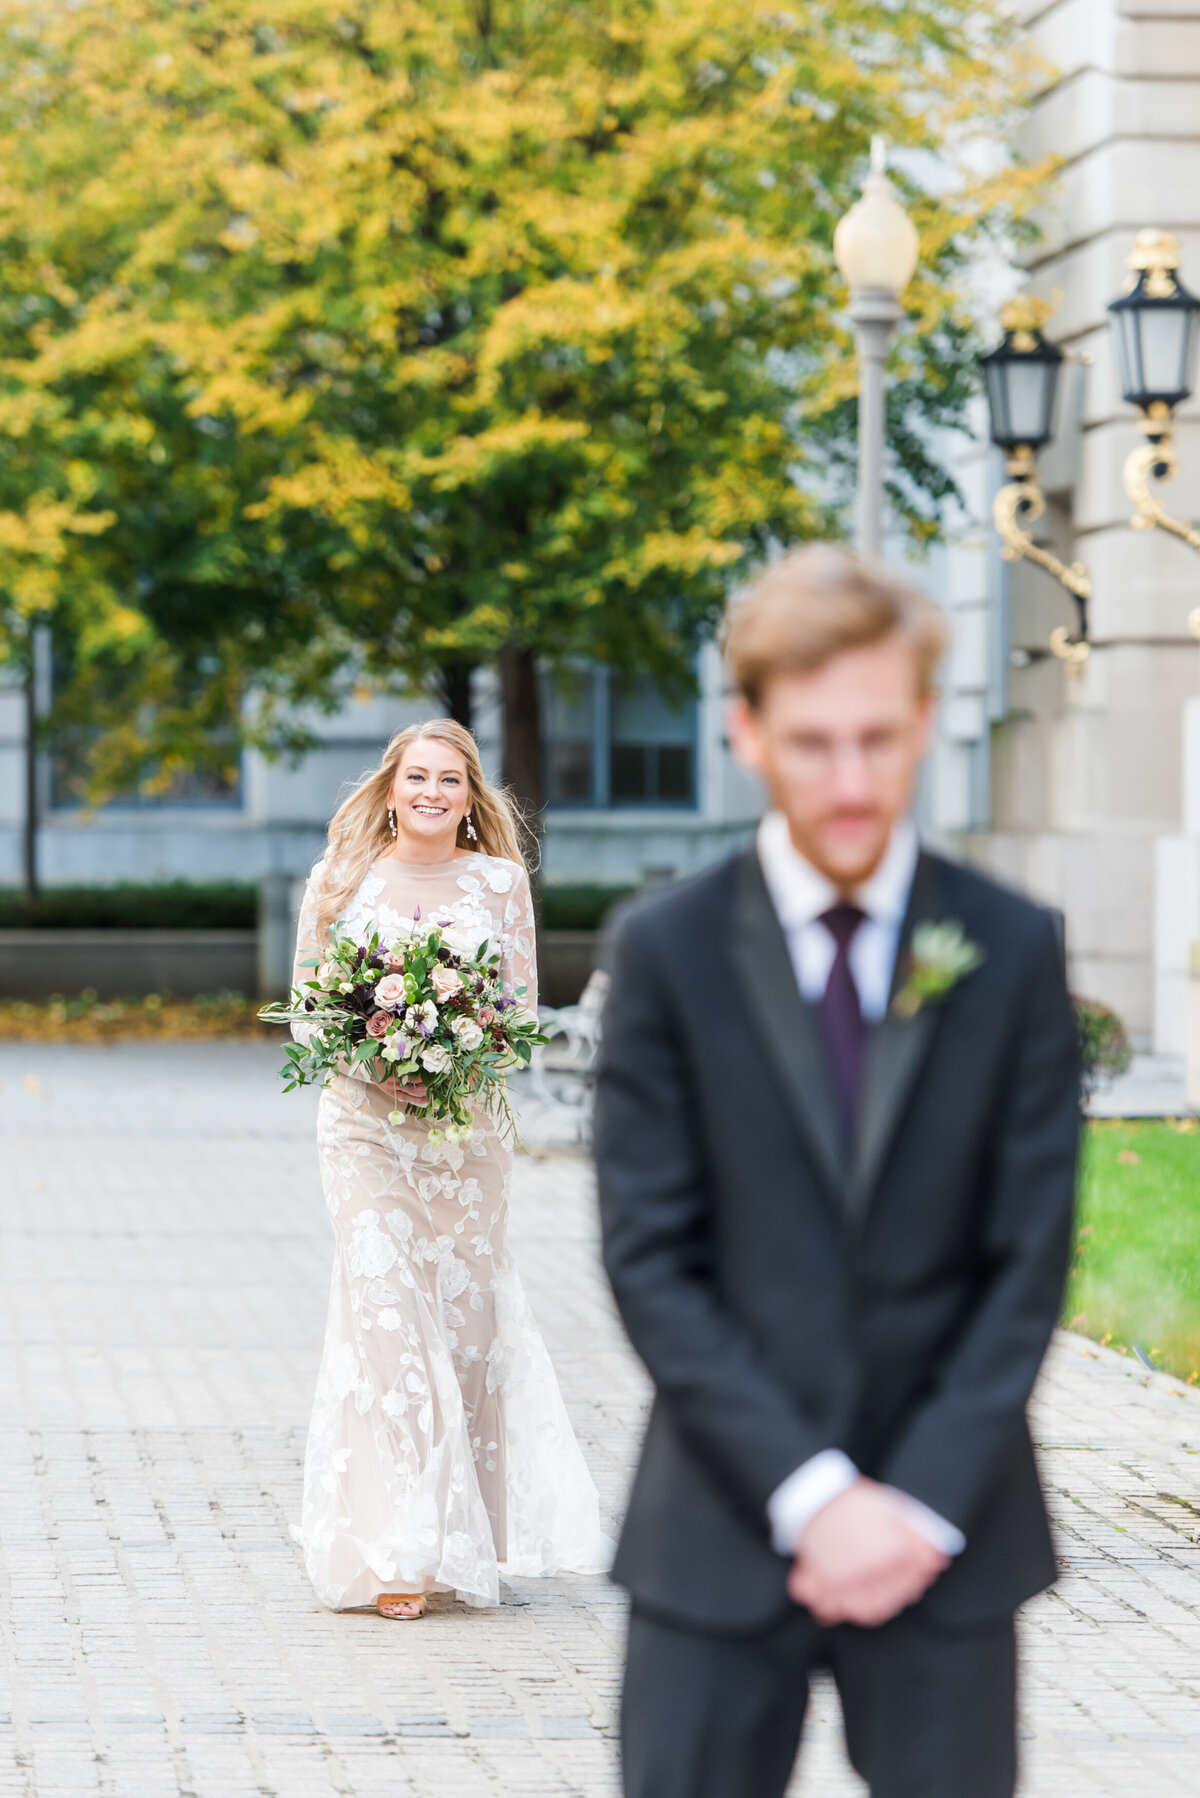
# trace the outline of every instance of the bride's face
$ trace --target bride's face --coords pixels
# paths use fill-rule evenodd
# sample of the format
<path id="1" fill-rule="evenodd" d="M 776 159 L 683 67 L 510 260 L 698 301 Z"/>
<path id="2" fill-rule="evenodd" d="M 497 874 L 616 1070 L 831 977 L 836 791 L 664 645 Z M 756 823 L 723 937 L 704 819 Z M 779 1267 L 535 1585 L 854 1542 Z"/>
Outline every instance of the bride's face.
<path id="1" fill-rule="evenodd" d="M 469 780 L 465 761 L 449 744 L 423 737 L 410 744 L 398 768 L 391 787 L 389 801 L 395 812 L 398 850 L 406 842 L 428 846 L 444 843 L 447 860 L 452 856 L 459 826 L 471 803 Z"/>

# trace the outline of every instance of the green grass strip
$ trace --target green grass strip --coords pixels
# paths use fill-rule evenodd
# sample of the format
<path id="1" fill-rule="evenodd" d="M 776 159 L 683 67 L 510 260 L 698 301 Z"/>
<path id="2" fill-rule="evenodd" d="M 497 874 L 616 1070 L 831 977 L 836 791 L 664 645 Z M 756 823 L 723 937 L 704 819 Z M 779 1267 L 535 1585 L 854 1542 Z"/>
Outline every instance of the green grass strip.
<path id="1" fill-rule="evenodd" d="M 1070 1327 L 1129 1354 L 1137 1344 L 1158 1367 L 1193 1383 L 1200 1382 L 1200 1122 L 1194 1118 L 1153 1121 L 1093 1121 L 1086 1134 L 1073 1267 L 1063 1317 Z"/>

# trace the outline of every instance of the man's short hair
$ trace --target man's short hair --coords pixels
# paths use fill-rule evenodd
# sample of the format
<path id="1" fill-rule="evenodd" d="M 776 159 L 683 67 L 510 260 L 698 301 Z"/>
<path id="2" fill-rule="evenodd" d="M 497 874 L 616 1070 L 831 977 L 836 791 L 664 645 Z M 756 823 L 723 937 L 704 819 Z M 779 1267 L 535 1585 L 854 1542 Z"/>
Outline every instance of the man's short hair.
<path id="1" fill-rule="evenodd" d="M 913 648 L 921 698 L 933 694 L 937 669 L 946 648 L 947 633 L 941 612 L 919 588 L 832 545 L 817 544 L 797 548 L 766 566 L 731 610 L 724 638 L 725 655 L 736 686 L 751 708 L 760 706 L 765 685 L 771 675 L 811 673 L 842 652 L 874 644 L 896 633 Z"/>

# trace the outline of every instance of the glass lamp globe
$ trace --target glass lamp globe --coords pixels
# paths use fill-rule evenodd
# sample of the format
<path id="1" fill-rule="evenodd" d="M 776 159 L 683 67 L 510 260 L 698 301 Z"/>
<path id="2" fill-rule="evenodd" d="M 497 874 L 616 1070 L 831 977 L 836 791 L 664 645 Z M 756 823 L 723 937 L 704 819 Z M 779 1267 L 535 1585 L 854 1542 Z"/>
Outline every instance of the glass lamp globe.
<path id="1" fill-rule="evenodd" d="M 1011 457 L 1020 450 L 1035 453 L 1052 437 L 1057 382 L 1063 358 L 1062 350 L 1045 338 L 1041 329 L 1051 309 L 1049 303 L 1031 295 L 1024 295 L 1009 303 L 1000 314 L 1004 335 L 1001 345 L 980 359 L 989 407 L 991 440 Z"/>
<path id="2" fill-rule="evenodd" d="M 1107 307 L 1113 319 L 1123 397 L 1153 419 L 1163 418 L 1191 394 L 1194 385 L 1197 350 L 1197 319 L 1200 314 L 1200 301 L 1184 288 L 1178 277 L 1179 245 L 1173 235 L 1156 229 L 1139 232 L 1126 265 L 1132 272 L 1128 290 Z"/>
<path id="3" fill-rule="evenodd" d="M 834 252 L 837 265 L 850 290 L 881 292 L 897 296 L 906 287 L 916 267 L 919 254 L 919 237 L 915 226 L 900 203 L 886 174 L 882 139 L 876 138 L 872 146 L 872 169 L 865 182 L 862 196 L 840 220 L 834 235 Z"/>

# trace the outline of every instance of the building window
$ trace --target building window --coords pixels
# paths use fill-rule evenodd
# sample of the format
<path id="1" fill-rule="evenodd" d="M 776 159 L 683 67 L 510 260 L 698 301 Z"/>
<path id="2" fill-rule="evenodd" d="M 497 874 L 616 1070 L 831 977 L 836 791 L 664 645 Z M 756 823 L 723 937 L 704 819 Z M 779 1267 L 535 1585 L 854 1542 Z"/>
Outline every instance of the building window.
<path id="1" fill-rule="evenodd" d="M 104 810 L 203 809 L 240 809 L 244 804 L 241 748 L 234 728 L 212 730 L 208 741 L 223 755 L 221 764 L 195 769 L 179 768 L 165 781 L 134 782 L 114 792 L 104 805 Z M 93 752 L 101 732 L 82 721 L 61 723 L 54 732 L 44 761 L 48 764 L 49 805 L 56 810 L 70 810 L 84 807 Z M 57 693 L 67 686 L 71 672 L 72 646 L 59 643 L 46 659 L 47 707 Z M 107 713 L 118 709 L 121 696 L 119 671 L 113 673 L 110 686 L 102 695 Z"/>
<path id="2" fill-rule="evenodd" d="M 623 808 L 628 807 L 694 807 L 696 803 L 696 762 L 697 706 L 694 698 L 670 699 L 647 676 L 624 679 L 609 668 L 593 667 L 545 675 L 542 691 L 547 803 L 553 807 Z"/>
<path id="3" fill-rule="evenodd" d="M 105 803 L 103 810 L 148 810 L 160 808 L 208 808 L 239 809 L 243 803 L 241 754 L 231 737 L 229 763 L 225 769 L 180 771 L 166 784 L 149 793 L 136 784 L 117 791 Z M 50 748 L 50 803 L 54 810 L 72 810 L 84 806 L 89 754 L 95 733 L 77 730 L 59 732 Z"/>
<path id="4" fill-rule="evenodd" d="M 591 805 L 603 802 L 596 800 L 599 766 L 597 751 L 601 706 L 598 702 L 598 672 L 593 670 L 546 677 L 543 682 L 543 727 L 547 802 L 552 805 Z"/>

